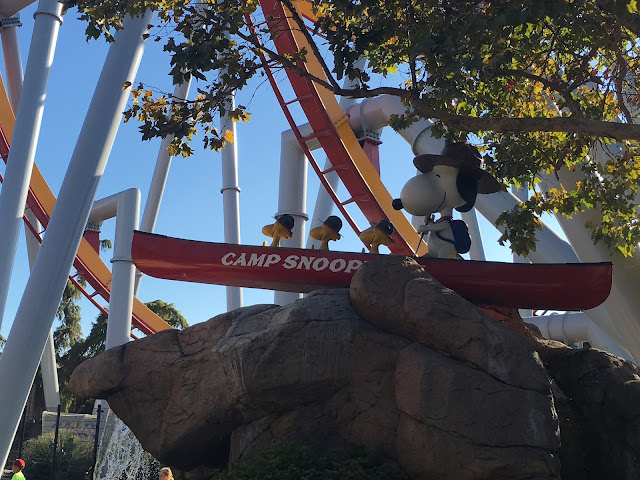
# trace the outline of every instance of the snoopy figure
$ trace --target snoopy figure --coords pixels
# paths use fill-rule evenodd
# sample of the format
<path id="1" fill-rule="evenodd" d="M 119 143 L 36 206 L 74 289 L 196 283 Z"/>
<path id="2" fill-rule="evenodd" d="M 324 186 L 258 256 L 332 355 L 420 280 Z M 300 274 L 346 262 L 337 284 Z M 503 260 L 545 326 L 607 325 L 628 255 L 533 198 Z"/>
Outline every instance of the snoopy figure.
<path id="1" fill-rule="evenodd" d="M 470 240 L 466 226 L 461 220 L 452 220 L 453 208 L 460 212 L 466 212 L 473 208 L 478 193 L 485 194 L 497 192 L 500 188 L 499 182 L 482 168 L 483 162 L 477 148 L 464 143 L 455 143 L 445 146 L 440 155 L 424 154 L 415 157 L 413 163 L 420 173 L 408 181 L 401 190 L 400 198 L 393 201 L 393 208 L 397 210 L 404 209 L 412 215 L 424 217 L 424 224 L 418 227 L 417 231 L 422 234 L 428 233 L 427 242 L 428 255 L 433 257 L 459 259 L 459 254 L 469 252 Z M 432 217 L 436 212 L 440 214 L 440 218 L 434 222 Z"/>

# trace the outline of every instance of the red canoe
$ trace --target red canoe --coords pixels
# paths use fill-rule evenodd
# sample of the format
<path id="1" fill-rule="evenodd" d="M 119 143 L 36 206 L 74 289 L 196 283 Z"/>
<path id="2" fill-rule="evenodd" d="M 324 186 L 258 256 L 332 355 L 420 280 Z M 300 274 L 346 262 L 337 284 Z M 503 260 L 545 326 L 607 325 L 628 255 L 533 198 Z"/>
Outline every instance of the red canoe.
<path id="1" fill-rule="evenodd" d="M 139 270 L 148 275 L 164 279 L 305 293 L 313 290 L 348 287 L 353 274 L 365 262 L 380 256 L 374 254 L 238 245 L 187 240 L 135 231 L 132 247 L 132 258 Z M 420 257 L 415 260 L 437 280 L 473 303 L 500 305 L 522 308 L 556 310 L 586 310 L 600 305 L 609 295 L 612 279 L 612 263 L 528 264 L 440 259 Z"/>

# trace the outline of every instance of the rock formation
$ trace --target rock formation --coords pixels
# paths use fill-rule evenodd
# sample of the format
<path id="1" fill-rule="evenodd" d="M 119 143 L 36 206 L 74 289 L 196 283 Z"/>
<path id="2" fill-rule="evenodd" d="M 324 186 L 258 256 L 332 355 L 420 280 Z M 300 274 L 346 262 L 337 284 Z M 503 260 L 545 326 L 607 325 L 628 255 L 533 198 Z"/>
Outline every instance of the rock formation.
<path id="1" fill-rule="evenodd" d="M 398 462 L 412 479 L 534 479 L 636 478 L 640 473 L 640 378 L 634 365 L 599 351 L 578 351 L 536 338 L 521 322 L 515 330 L 499 322 L 438 283 L 410 258 L 387 257 L 364 264 L 354 277 L 350 290 L 317 291 L 286 307 L 258 305 L 227 313 L 182 331 L 167 331 L 109 350 L 77 367 L 69 386 L 78 395 L 106 398 L 114 412 L 129 425 L 145 449 L 163 462 L 177 467 L 220 466 L 255 452 L 282 438 L 291 438 L 310 433 L 329 440 L 339 438 L 365 446 Z"/>

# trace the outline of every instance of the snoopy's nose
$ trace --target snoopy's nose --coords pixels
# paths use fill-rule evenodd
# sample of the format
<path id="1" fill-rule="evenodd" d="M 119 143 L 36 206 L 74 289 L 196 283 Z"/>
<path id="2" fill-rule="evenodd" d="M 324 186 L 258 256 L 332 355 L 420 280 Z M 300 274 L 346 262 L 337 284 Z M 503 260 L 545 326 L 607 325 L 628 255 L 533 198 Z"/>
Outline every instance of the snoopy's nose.
<path id="1" fill-rule="evenodd" d="M 392 202 L 392 206 L 395 210 L 399 210 L 403 209 L 403 204 L 401 199 L 399 198 L 395 199 L 394 198 Z"/>

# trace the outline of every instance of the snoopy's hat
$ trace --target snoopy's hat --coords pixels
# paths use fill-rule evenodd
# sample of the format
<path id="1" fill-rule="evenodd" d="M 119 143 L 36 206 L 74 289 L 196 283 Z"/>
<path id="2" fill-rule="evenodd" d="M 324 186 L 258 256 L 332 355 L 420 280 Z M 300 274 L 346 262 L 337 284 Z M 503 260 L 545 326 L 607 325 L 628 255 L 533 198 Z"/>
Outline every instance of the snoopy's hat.
<path id="1" fill-rule="evenodd" d="M 419 155 L 415 157 L 413 163 L 418 170 L 423 173 L 427 173 L 431 171 L 435 165 L 444 165 L 454 167 L 472 175 L 477 180 L 478 186 L 478 193 L 484 194 L 495 193 L 500 189 L 500 184 L 494 177 L 483 169 L 483 161 L 477 149 L 473 146 L 463 143 L 452 143 L 444 147 L 440 155 L 428 154 Z"/>

